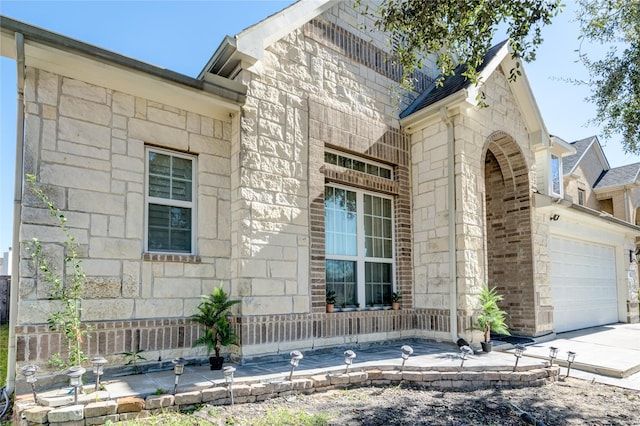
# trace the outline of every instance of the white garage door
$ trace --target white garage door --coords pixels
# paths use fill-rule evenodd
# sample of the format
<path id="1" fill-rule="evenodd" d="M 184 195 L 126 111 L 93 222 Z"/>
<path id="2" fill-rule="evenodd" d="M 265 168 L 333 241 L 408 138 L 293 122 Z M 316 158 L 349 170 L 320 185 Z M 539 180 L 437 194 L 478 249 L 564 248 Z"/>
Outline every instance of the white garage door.
<path id="1" fill-rule="evenodd" d="M 618 322 L 616 282 L 615 261 L 614 247 L 581 242 L 576 240 L 553 237 L 550 244 L 552 293 L 554 308 L 554 329 L 555 333 Z"/>

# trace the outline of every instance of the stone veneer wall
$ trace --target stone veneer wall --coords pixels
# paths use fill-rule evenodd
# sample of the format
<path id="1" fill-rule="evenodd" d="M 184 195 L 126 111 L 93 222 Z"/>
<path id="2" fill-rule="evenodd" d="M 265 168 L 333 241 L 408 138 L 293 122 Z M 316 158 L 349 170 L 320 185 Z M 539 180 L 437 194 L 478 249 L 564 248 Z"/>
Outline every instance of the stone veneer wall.
<path id="1" fill-rule="evenodd" d="M 259 66 L 241 71 L 236 79 L 249 87 L 237 137 L 232 149 L 232 294 L 242 299 L 239 323 L 242 356 L 249 357 L 295 348 L 318 347 L 364 339 L 366 330 L 369 339 L 383 339 L 409 332 L 433 336 L 433 330 L 448 326 L 445 321 L 429 321 L 433 328 L 414 330 L 412 281 L 409 140 L 399 129 L 398 114 L 403 107 L 394 92 L 399 75 L 384 52 L 388 47 L 383 36 L 360 28 L 364 16 L 345 2 L 340 4 L 268 47 Z M 402 294 L 403 309 L 399 313 L 365 312 L 325 314 L 324 184 L 329 180 L 394 196 L 396 268 L 395 283 Z M 394 181 L 387 180 L 324 164 L 324 152 L 327 147 L 391 165 L 394 170 Z M 440 318 L 443 310 L 419 311 Z M 431 81 L 427 75 L 418 79 L 424 86 Z M 361 326 L 340 326 L 345 320 Z"/>
<path id="2" fill-rule="evenodd" d="M 535 157 L 527 129 L 507 80 L 499 67 L 483 86 L 488 108 L 454 109 L 448 112 L 452 121 L 455 140 L 456 224 L 456 263 L 457 303 L 459 311 L 470 317 L 479 306 L 477 296 L 482 284 L 490 278 L 489 269 L 500 259 L 491 259 L 486 250 L 487 231 L 485 196 L 489 183 L 484 181 L 485 154 L 492 143 L 498 151 L 503 149 L 502 143 L 494 137 L 500 133 L 518 145 L 516 150 L 510 149 L 509 162 L 518 161 L 517 175 L 524 178 L 523 195 L 529 197 L 536 181 Z M 415 307 L 430 309 L 448 309 L 450 296 L 448 203 L 447 187 L 448 183 L 447 128 L 443 121 L 435 118 L 424 127 L 411 132 L 412 207 L 414 229 L 413 254 L 415 261 Z M 552 328 L 549 306 L 543 305 L 550 300 L 540 296 L 550 294 L 548 272 L 549 259 L 543 252 L 525 272 L 528 284 L 516 292 L 518 298 L 525 295 L 531 314 L 524 322 L 526 326 L 538 333 Z M 528 241 L 547 243 L 549 228 L 538 223 L 542 218 L 529 209 Z M 530 243 L 525 257 L 533 258 L 533 243 Z"/>
<path id="3" fill-rule="evenodd" d="M 96 326 L 86 343 L 89 355 L 104 355 L 114 363 L 121 362 L 120 352 L 141 348 L 149 351 L 144 355 L 152 359 L 205 352 L 190 350 L 190 336 L 178 337 L 179 323 L 195 312 L 201 295 L 209 293 L 216 284 L 229 279 L 230 239 L 230 155 L 231 117 L 224 121 L 29 67 L 26 84 L 26 172 L 37 175 L 39 184 L 68 220 L 67 226 L 79 245 L 79 254 L 87 277 L 83 295 L 83 320 Z M 144 252 L 145 146 L 158 147 L 196 155 L 197 209 L 197 256 L 156 255 Z M 22 250 L 17 339 L 18 361 L 39 361 L 41 368 L 52 353 L 62 350 L 59 333 L 47 333 L 46 318 L 56 305 L 50 301 L 47 286 L 38 276 L 26 252 Z M 64 237 L 50 217 L 48 211 L 26 186 L 20 238 L 24 241 L 36 237 L 43 243 L 57 269 L 62 270 Z M 159 336 L 148 343 L 141 342 L 147 332 Z M 135 336 L 141 336 L 140 344 L 135 343 Z"/>
<path id="4" fill-rule="evenodd" d="M 413 386 L 430 389 L 466 391 L 478 389 L 536 387 L 558 381 L 560 367 L 543 368 L 535 367 L 520 368 L 516 371 L 485 370 L 449 368 L 437 370 L 421 368 L 408 368 L 404 371 L 382 367 L 372 367 L 364 369 L 354 368 L 351 372 L 318 374 L 311 376 L 297 375 L 291 380 L 268 382 L 243 381 L 232 384 L 233 403 L 238 404 L 258 402 L 280 397 L 367 386 Z M 127 421 L 146 418 L 165 412 L 191 408 L 203 403 L 214 405 L 230 405 L 232 400 L 229 388 L 223 384 L 217 384 L 207 388 L 180 392 L 176 394 L 152 395 L 144 397 L 125 397 L 114 400 L 97 400 L 88 395 L 76 404 L 61 407 L 37 406 L 25 401 L 19 403 L 14 410 L 14 426 L 25 426 L 33 424 L 48 425 L 100 425 L 110 422 Z"/>

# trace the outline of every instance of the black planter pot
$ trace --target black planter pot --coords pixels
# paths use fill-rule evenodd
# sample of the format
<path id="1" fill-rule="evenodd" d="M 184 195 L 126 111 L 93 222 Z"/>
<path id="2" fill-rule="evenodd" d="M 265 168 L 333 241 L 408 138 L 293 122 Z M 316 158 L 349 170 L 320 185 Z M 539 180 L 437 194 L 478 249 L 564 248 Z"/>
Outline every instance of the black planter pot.
<path id="1" fill-rule="evenodd" d="M 481 341 L 482 351 L 488 353 L 492 351 L 492 342 L 489 342 Z"/>
<path id="2" fill-rule="evenodd" d="M 223 365 L 224 357 L 220 357 L 212 356 L 213 357 L 209 357 L 210 369 L 211 370 L 221 370 Z"/>

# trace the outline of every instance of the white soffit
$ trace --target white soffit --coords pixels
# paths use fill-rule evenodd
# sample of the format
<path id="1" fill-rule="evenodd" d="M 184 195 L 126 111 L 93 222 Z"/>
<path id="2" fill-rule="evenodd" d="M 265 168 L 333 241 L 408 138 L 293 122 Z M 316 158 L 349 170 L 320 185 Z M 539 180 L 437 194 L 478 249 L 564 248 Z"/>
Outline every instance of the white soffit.
<path id="1" fill-rule="evenodd" d="M 279 12 L 248 28 L 236 35 L 236 47 L 238 52 L 251 57 L 257 60 L 261 60 L 264 54 L 264 50 L 270 45 L 293 31 L 330 8 L 340 3 L 340 0 L 301 0 Z"/>

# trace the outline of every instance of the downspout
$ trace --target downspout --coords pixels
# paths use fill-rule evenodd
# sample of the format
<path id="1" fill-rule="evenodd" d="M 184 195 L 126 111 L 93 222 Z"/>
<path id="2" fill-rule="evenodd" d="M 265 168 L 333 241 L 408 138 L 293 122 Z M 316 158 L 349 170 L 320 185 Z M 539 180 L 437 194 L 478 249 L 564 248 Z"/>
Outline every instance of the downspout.
<path id="1" fill-rule="evenodd" d="M 455 343 L 458 339 L 457 330 L 458 326 L 457 321 L 457 285 L 456 232 L 456 197 L 455 174 L 455 136 L 453 124 L 444 106 L 439 111 L 440 117 L 447 127 L 448 185 L 448 207 L 449 247 L 450 301 L 450 326 L 451 340 Z"/>
<path id="2" fill-rule="evenodd" d="M 20 229 L 22 206 L 23 176 L 24 124 L 25 120 L 24 109 L 25 56 L 24 41 L 23 34 L 15 32 L 17 72 L 17 115 L 16 138 L 16 152 L 14 194 L 13 227 L 11 275 L 9 330 L 9 339 L 6 389 L 8 393 L 12 393 L 15 388 L 17 349 L 17 342 L 15 330 L 17 325 L 18 311 L 18 300 L 20 275 L 19 273 L 21 252 L 20 247 Z"/>

